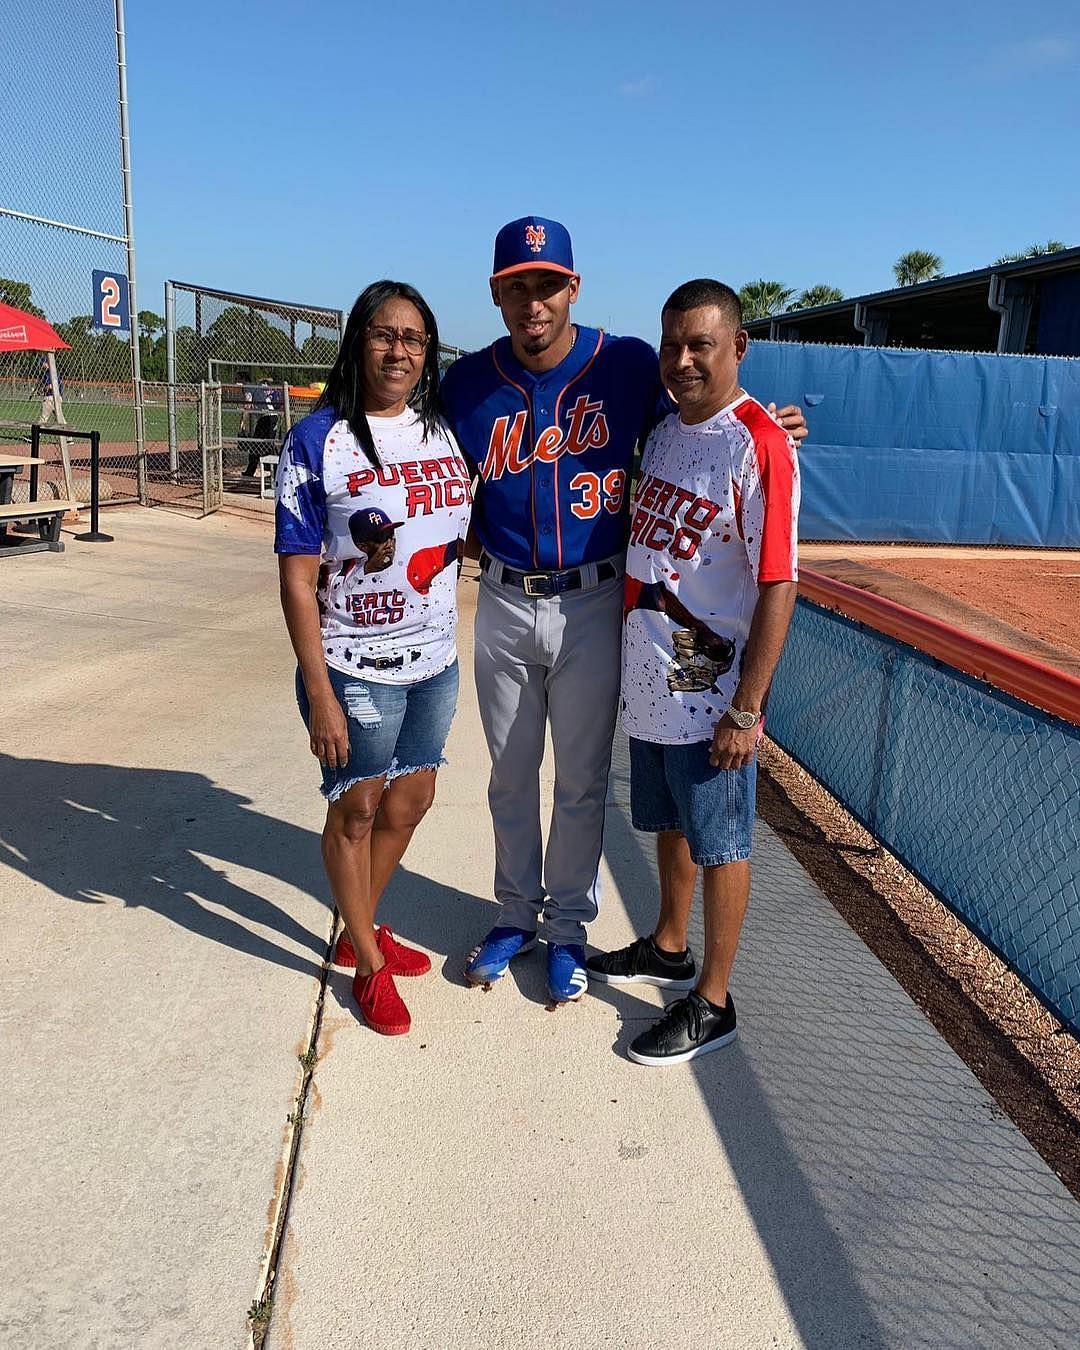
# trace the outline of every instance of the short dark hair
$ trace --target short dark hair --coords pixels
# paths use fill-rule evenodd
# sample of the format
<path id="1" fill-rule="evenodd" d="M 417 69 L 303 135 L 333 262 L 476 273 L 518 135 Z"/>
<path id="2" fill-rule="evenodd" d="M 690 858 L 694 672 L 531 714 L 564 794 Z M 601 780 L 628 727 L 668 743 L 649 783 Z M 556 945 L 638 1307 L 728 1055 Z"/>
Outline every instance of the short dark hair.
<path id="1" fill-rule="evenodd" d="M 662 308 L 662 314 L 669 310 L 681 312 L 708 306 L 717 306 L 736 331 L 743 326 L 742 304 L 738 295 L 729 285 L 710 278 L 698 278 L 682 284 L 668 297 Z"/>
<path id="2" fill-rule="evenodd" d="M 409 284 L 391 280 L 372 282 L 357 298 L 347 320 L 340 348 L 324 389 L 315 405 L 315 410 L 330 408 L 346 421 L 369 461 L 377 468 L 381 466 L 364 407 L 363 368 L 363 352 L 367 329 L 380 307 L 389 299 L 400 298 L 410 301 L 420 312 L 428 340 L 421 377 L 409 400 L 409 404 L 416 412 L 428 438 L 435 433 L 440 416 L 438 355 L 439 343 L 437 324 L 433 313 L 419 292 Z"/>

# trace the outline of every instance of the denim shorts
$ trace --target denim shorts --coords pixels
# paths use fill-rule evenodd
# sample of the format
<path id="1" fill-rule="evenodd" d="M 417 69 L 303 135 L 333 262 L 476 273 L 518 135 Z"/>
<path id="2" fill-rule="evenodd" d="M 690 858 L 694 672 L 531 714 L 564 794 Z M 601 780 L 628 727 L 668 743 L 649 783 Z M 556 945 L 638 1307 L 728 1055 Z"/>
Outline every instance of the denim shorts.
<path id="1" fill-rule="evenodd" d="M 383 777 L 389 780 L 420 770 L 436 769 L 446 762 L 442 754 L 456 707 L 459 677 L 456 659 L 448 668 L 430 678 L 410 684 L 390 684 L 361 679 L 327 667 L 330 683 L 347 718 L 350 748 L 349 759 L 343 767 L 332 768 L 322 764 L 322 794 L 331 802 L 362 780 Z M 310 705 L 299 669 L 296 675 L 296 697 L 305 725 L 309 723 Z"/>
<path id="2" fill-rule="evenodd" d="M 709 765 L 710 740 L 676 745 L 657 744 L 630 737 L 631 797 L 631 817 L 634 828 L 647 832 L 679 831 L 686 837 L 694 864 L 711 867 L 748 859 L 751 855 L 753 822 L 756 802 L 756 755 L 749 765 L 731 771 Z"/>

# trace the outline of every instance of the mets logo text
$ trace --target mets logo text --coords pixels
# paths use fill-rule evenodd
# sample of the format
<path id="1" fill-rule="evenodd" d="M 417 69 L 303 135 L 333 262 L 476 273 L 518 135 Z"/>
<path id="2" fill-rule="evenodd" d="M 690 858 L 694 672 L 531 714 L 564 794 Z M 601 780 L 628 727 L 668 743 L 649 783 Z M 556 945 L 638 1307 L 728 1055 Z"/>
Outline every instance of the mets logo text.
<path id="1" fill-rule="evenodd" d="M 546 243 L 546 234 L 545 227 L 528 225 L 525 228 L 525 243 L 534 254 L 539 254 Z"/>
<path id="2" fill-rule="evenodd" d="M 508 415 L 496 419 L 492 428 L 488 449 L 480 470 L 483 480 L 499 479 L 504 473 L 519 474 L 535 463 L 554 463 L 562 454 L 581 455 L 585 450 L 601 448 L 609 443 L 609 431 L 602 400 L 590 401 L 586 395 L 580 395 L 569 411 L 569 425 L 564 432 L 559 426 L 549 426 L 540 433 L 533 448 L 522 449 L 522 445 L 528 414 L 523 410 L 517 413 L 512 422 Z"/>

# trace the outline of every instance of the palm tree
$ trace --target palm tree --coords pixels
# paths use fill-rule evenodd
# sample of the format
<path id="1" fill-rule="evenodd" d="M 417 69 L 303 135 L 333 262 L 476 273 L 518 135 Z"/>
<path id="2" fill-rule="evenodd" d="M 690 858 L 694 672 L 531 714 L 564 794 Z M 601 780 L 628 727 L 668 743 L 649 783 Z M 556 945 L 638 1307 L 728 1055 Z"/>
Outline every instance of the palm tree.
<path id="1" fill-rule="evenodd" d="M 144 310 L 138 312 L 137 316 L 140 336 L 145 339 L 152 339 L 165 328 L 165 319 L 152 311 Z"/>
<path id="2" fill-rule="evenodd" d="M 1005 255 L 996 259 L 994 266 L 1020 261 L 1030 258 L 1048 255 L 1066 250 L 1067 246 L 1061 241 L 1052 239 L 1042 243 L 1034 244 L 1022 252 Z"/>
<path id="3" fill-rule="evenodd" d="M 792 309 L 810 308 L 834 303 L 840 301 L 844 298 L 843 293 L 840 289 L 826 284 L 818 284 L 805 289 L 799 294 L 791 306 Z"/>
<path id="4" fill-rule="evenodd" d="M 901 255 L 893 266 L 894 275 L 898 286 L 909 286 L 936 279 L 942 275 L 942 259 L 935 253 L 923 250 L 913 250 Z"/>
<path id="5" fill-rule="evenodd" d="M 786 287 L 780 282 L 761 279 L 754 282 L 748 282 L 739 290 L 739 298 L 742 305 L 744 319 L 749 320 L 765 318 L 783 311 L 795 293 L 793 288 Z"/>

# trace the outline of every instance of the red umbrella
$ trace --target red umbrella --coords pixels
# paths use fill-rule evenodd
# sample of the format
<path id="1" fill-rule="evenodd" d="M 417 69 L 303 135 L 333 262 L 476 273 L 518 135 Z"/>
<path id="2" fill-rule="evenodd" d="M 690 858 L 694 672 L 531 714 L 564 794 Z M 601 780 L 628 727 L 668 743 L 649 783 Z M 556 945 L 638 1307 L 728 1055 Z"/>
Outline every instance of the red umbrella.
<path id="1" fill-rule="evenodd" d="M 52 351 L 70 348 L 70 344 L 66 343 L 45 320 L 9 305 L 0 303 L 0 352 L 25 351 Z"/>

